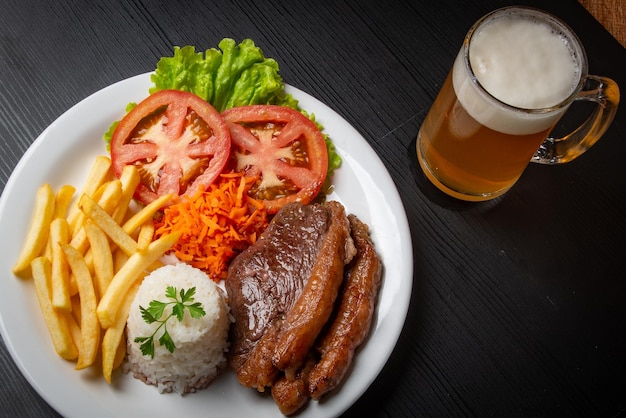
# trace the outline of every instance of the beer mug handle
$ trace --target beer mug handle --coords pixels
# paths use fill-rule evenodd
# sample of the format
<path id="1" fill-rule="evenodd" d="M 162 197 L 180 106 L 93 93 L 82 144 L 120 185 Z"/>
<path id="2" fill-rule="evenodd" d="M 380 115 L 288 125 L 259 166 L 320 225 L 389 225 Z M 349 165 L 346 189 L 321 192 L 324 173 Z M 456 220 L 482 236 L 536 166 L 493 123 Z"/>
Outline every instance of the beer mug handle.
<path id="1" fill-rule="evenodd" d="M 616 113 L 620 98 L 619 86 L 611 79 L 604 77 L 589 75 L 585 86 L 574 100 L 592 101 L 597 103 L 596 108 L 587 120 L 571 133 L 560 138 L 548 137 L 542 144 L 531 160 L 532 162 L 550 165 L 569 162 L 581 155 L 599 140 L 611 123 Z"/>

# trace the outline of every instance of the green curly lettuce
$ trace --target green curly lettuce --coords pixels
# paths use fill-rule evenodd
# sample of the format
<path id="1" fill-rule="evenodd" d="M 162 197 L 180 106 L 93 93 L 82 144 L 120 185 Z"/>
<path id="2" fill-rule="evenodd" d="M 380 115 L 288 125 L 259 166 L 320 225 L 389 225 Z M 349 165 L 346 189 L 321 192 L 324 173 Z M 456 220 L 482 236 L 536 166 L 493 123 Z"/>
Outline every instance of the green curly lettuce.
<path id="1" fill-rule="evenodd" d="M 194 46 L 174 47 L 173 57 L 161 57 L 151 78 L 153 85 L 149 90 L 150 94 L 158 91 L 171 89 L 189 92 L 200 96 L 220 112 L 233 107 L 258 104 L 267 104 L 285 106 L 298 110 L 314 121 L 322 131 L 323 127 L 315 121 L 315 117 L 300 108 L 297 100 L 290 94 L 285 92 L 285 85 L 279 73 L 279 65 L 274 59 L 266 58 L 260 48 L 250 39 L 245 39 L 237 45 L 233 39 L 225 38 L 218 43 L 219 49 L 212 48 L 197 53 Z M 335 169 L 341 165 L 341 159 L 328 135 L 324 135 L 329 159 L 327 178 L 328 185 Z M 104 136 L 109 152 L 112 135 L 119 122 L 114 122 Z M 137 104 L 131 103 L 126 108 L 127 113 Z"/>
<path id="2" fill-rule="evenodd" d="M 297 101 L 290 95 L 285 93 L 283 80 L 279 74 L 278 62 L 270 58 L 266 58 L 260 48 L 250 39 L 245 39 L 238 46 L 233 39 L 225 38 L 218 45 L 220 49 L 209 49 L 204 52 L 196 52 L 194 46 L 174 47 L 174 56 L 161 58 L 151 79 L 154 85 L 148 92 L 153 93 L 160 90 L 172 89 L 190 92 L 200 96 L 220 112 L 232 107 L 256 104 L 273 104 L 297 108 Z"/>

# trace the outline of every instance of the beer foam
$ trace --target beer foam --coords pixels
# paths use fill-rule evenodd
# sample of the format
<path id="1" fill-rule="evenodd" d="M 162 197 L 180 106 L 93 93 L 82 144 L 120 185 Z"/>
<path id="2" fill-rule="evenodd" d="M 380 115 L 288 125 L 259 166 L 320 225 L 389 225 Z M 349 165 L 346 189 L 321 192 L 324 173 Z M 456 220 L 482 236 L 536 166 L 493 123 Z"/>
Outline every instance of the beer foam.
<path id="1" fill-rule="evenodd" d="M 470 42 L 469 59 L 474 75 L 483 88 L 500 101 L 516 108 L 529 109 L 539 109 L 553 107 L 568 98 L 577 86 L 581 71 L 575 55 L 568 45 L 567 40 L 563 35 L 548 24 L 526 18 L 500 17 L 486 24 L 475 32 Z M 496 105 L 472 81 L 465 68 L 463 48 L 456 59 L 453 71 L 453 81 L 456 94 L 463 106 L 474 119 L 491 129 L 511 134 L 529 134 L 550 128 L 566 108 L 547 113 L 534 114 Z"/>

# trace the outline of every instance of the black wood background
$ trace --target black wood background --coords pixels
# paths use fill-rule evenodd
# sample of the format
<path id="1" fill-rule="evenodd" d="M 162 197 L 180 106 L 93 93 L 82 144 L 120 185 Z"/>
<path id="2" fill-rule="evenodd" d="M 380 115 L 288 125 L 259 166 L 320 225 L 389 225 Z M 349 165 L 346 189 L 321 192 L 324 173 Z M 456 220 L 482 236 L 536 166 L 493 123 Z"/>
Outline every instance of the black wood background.
<path id="1" fill-rule="evenodd" d="M 414 291 L 405 327 L 391 358 L 375 382 L 344 416 L 509 416 L 612 417 L 626 410 L 626 244 L 626 196 L 626 106 L 622 106 L 610 131 L 591 151 L 572 163 L 560 167 L 530 166 L 513 190 L 495 204 L 468 205 L 444 199 L 427 185 L 415 162 L 415 135 L 447 72 L 469 26 L 487 11 L 512 3 L 496 0 L 378 1 L 149 1 L 60 1 L 2 0 L 0 16 L 0 189 L 4 185 L 21 156 L 36 137 L 63 112 L 88 95 L 116 81 L 153 69 L 159 57 L 171 54 L 172 46 L 191 44 L 200 49 L 215 47 L 222 37 L 253 38 L 268 56 L 277 58 L 285 81 L 317 97 L 342 115 L 369 141 L 389 170 L 402 197 L 409 220 L 414 249 Z M 591 73 L 612 77 L 626 90 L 626 51 L 574 0 L 519 2 L 537 5 L 562 17 L 579 35 L 588 52 Z M 27 383 L 11 359 L 4 344 L 0 343 L 0 416 L 52 416 L 56 414 Z"/>

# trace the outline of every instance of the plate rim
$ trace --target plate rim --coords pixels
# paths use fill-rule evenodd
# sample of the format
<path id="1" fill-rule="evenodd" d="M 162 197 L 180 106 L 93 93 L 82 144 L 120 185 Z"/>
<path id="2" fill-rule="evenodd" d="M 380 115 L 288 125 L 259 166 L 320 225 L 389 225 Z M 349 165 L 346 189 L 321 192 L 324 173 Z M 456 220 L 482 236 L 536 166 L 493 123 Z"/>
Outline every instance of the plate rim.
<path id="1" fill-rule="evenodd" d="M 368 158 L 374 162 L 379 176 L 383 177 L 384 182 L 392 185 L 384 194 L 389 206 L 395 208 L 397 215 L 399 240 L 409 248 L 404 248 L 403 254 L 410 257 L 405 257 L 402 272 L 408 276 L 401 279 L 402 286 L 399 299 L 394 301 L 394 314 L 397 320 L 386 334 L 389 342 L 381 354 L 384 358 L 369 375 L 369 380 L 360 385 L 360 389 L 349 401 L 339 405 L 332 411 L 338 415 L 350 408 L 363 394 L 384 368 L 397 344 L 407 316 L 411 298 L 413 275 L 413 246 L 409 230 L 408 219 L 398 190 L 389 172 L 370 144 L 360 133 L 337 112 L 313 96 L 291 85 L 286 85 L 287 92 L 292 93 L 301 102 L 313 103 L 317 109 L 323 109 L 325 113 L 330 113 L 344 124 L 343 128 L 362 141 L 360 150 L 369 153 Z M 7 181 L 0 197 L 0 228 L 9 203 L 7 197 L 13 194 L 19 179 L 38 149 L 44 144 L 49 133 L 65 119 L 69 119 L 83 107 L 112 91 L 128 84 L 144 82 L 152 72 L 147 72 L 118 81 L 89 95 L 65 111 L 38 135 L 19 160 Z M 58 412 L 71 414 L 59 399 L 54 398 L 35 378 L 14 346 L 14 336 L 7 332 L 2 308 L 0 305 L 0 334 L 10 355 L 22 374 L 43 400 Z M 15 280 L 22 280 L 15 277 L 9 271 L 8 275 Z M 368 343 L 372 337 L 378 330 L 369 334 Z M 302 416 L 309 416 L 305 409 Z M 315 410 L 309 415 L 317 416 Z M 384 282 L 380 294 L 384 290 Z M 4 269 L 10 269 L 7 264 Z M 7 274 L 3 271 L 0 276 Z M 309 110 L 305 104 L 303 108 Z M 123 109 L 124 103 L 120 103 Z"/>

